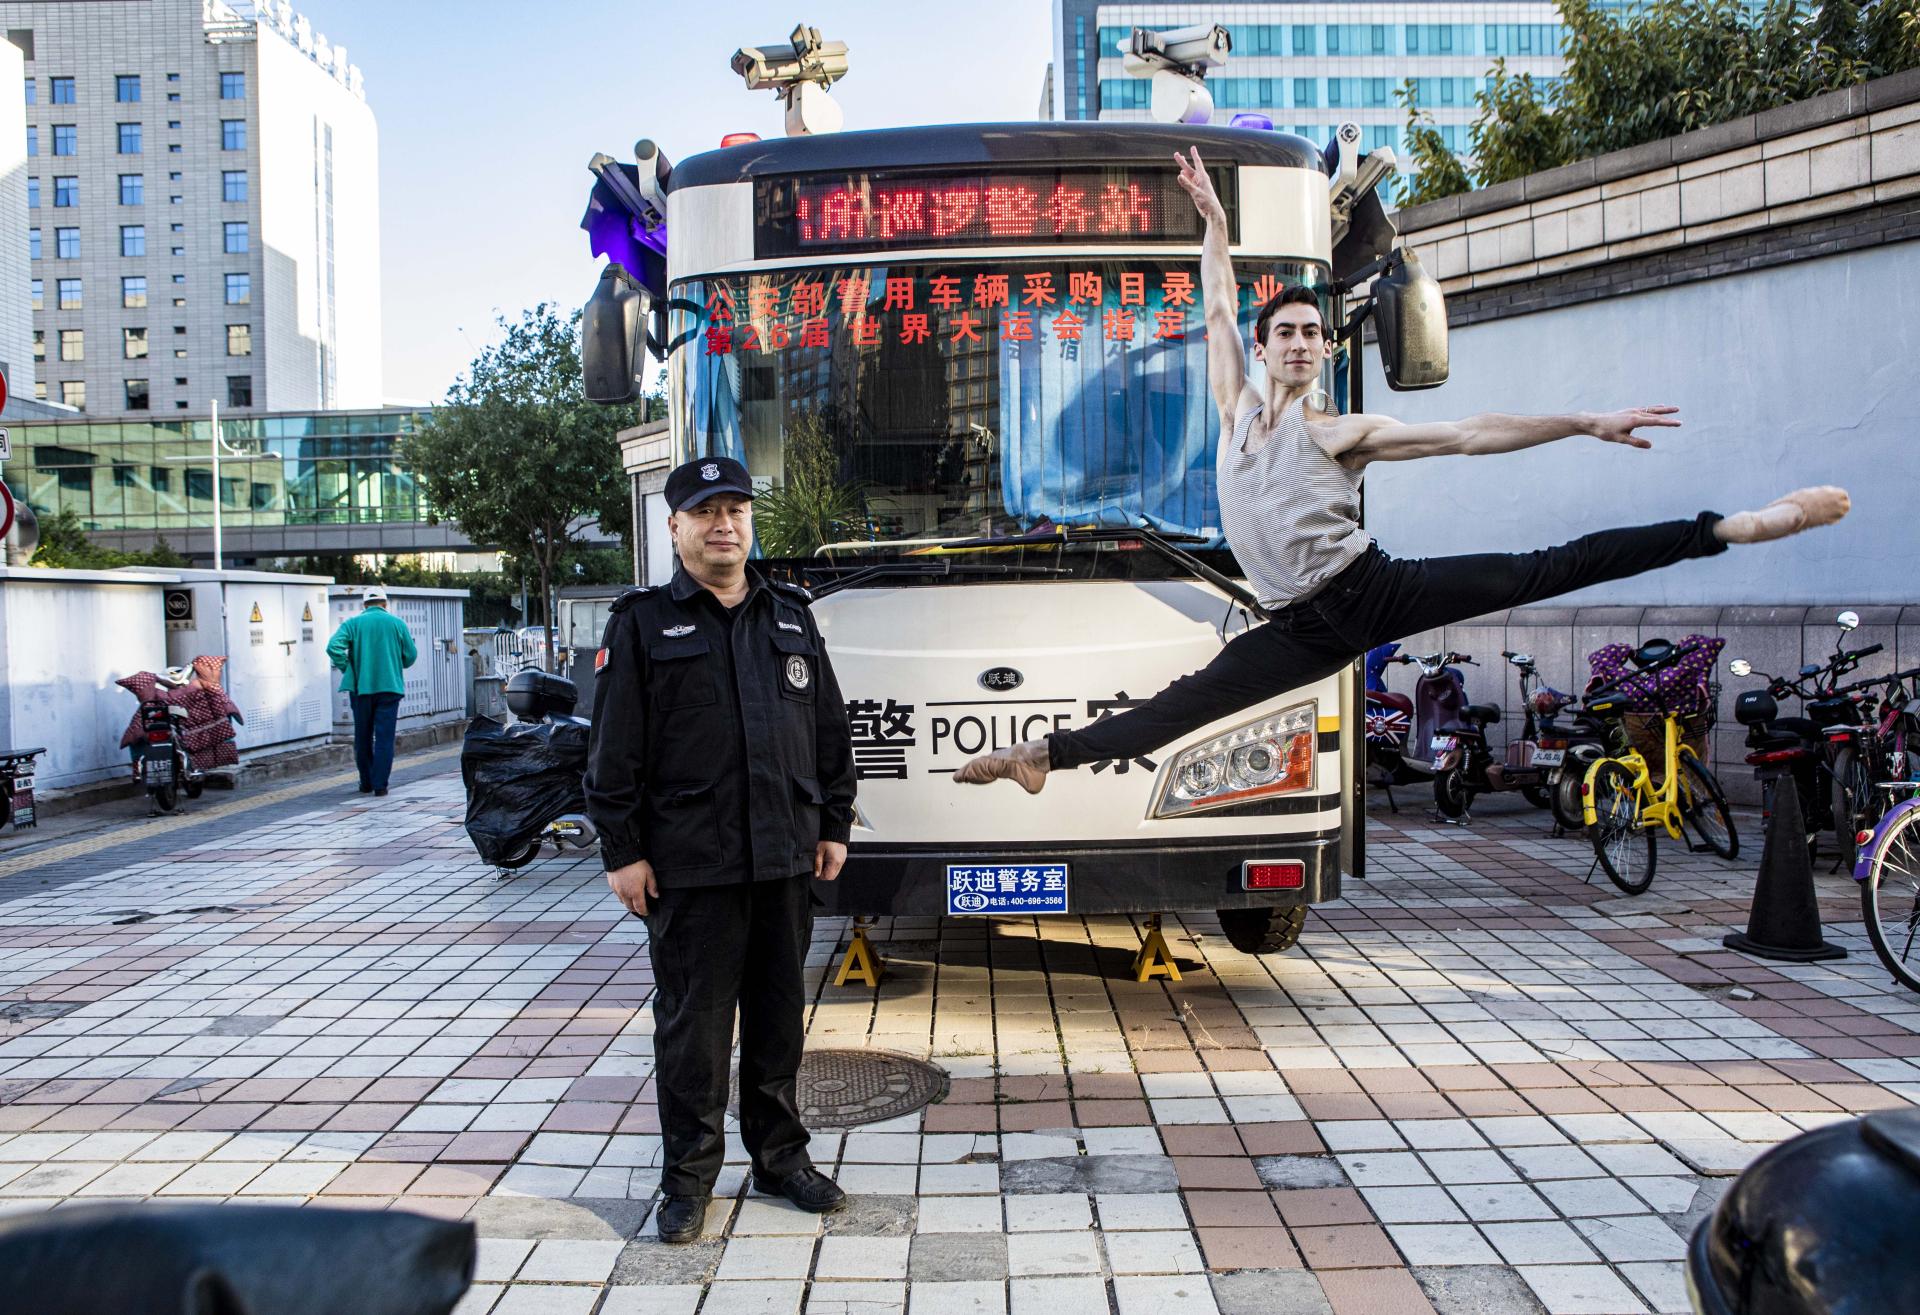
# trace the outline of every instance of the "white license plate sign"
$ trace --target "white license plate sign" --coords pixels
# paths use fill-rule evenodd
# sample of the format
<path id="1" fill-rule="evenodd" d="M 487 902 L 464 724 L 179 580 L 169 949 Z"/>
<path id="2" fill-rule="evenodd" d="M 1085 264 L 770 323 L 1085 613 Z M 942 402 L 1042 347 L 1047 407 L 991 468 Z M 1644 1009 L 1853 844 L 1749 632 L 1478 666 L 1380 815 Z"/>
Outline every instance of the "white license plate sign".
<path id="1" fill-rule="evenodd" d="M 153 757 L 147 760 L 147 773 L 149 781 L 155 783 L 169 783 L 173 778 L 173 764 L 170 758 Z"/>
<path id="2" fill-rule="evenodd" d="M 1064 864 L 971 864 L 946 866 L 950 915 L 1061 913 L 1068 912 L 1068 867 Z"/>
<path id="3" fill-rule="evenodd" d="M 1450 736 L 1434 736 L 1430 744 L 1430 751 L 1436 754 L 1453 750 L 1455 746 L 1455 738 Z"/>
<path id="4" fill-rule="evenodd" d="M 1531 764 L 1535 768 L 1558 766 L 1564 762 L 1565 751 L 1558 749 L 1549 750 L 1545 749 L 1536 749 L 1532 757 Z"/>

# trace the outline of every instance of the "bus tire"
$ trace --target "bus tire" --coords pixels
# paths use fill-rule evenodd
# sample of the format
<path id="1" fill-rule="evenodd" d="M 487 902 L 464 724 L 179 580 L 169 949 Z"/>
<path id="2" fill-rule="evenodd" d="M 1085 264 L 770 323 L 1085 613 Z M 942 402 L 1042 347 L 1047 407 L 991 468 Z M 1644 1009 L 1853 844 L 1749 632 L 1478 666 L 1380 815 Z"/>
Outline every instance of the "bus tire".
<path id="1" fill-rule="evenodd" d="M 1303 929 L 1308 907 L 1304 904 L 1278 908 L 1269 907 L 1217 910 L 1224 936 L 1234 948 L 1244 953 L 1260 954 L 1281 952 L 1290 949 L 1297 943 Z"/>

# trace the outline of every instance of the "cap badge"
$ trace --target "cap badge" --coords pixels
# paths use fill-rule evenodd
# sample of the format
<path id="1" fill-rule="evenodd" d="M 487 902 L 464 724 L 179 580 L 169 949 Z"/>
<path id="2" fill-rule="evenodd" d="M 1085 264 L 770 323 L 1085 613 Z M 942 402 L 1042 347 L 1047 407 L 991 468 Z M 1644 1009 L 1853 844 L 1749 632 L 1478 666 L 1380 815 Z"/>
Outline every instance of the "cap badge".
<path id="1" fill-rule="evenodd" d="M 700 468 L 700 476 L 707 481 L 717 480 L 720 475 L 720 470 L 717 464 L 709 462 L 704 464 Z"/>

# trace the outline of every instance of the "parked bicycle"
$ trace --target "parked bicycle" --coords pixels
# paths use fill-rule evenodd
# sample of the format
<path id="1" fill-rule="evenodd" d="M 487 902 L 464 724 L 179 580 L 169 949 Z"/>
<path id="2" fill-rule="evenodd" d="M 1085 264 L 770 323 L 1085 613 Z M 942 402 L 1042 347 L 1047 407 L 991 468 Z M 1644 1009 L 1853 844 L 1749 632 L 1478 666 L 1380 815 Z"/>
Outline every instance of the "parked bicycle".
<path id="1" fill-rule="evenodd" d="M 1909 744 L 1920 750 L 1920 729 L 1911 710 L 1912 696 L 1906 683 L 1920 677 L 1920 666 L 1881 677 L 1871 678 L 1837 689 L 1834 694 L 1851 699 L 1857 716 L 1826 730 L 1833 784 L 1833 828 L 1843 865 L 1851 867 L 1857 858 L 1857 835 L 1872 828 L 1892 802 L 1883 785 L 1905 782 L 1915 775 Z"/>
<path id="2" fill-rule="evenodd" d="M 1863 921 L 1876 954 L 1899 984 L 1920 993 L 1920 961 L 1915 960 L 1916 934 L 1920 932 L 1920 780 L 1881 782 L 1878 790 L 1889 797 L 1907 796 L 1890 808 L 1874 827 L 1865 829 L 1856 836 L 1859 855 L 1853 874 L 1860 888 Z"/>
<path id="3" fill-rule="evenodd" d="M 1609 754 L 1592 764 L 1585 783 L 1585 818 L 1598 864 L 1620 891 L 1641 894 L 1650 886 L 1657 866 L 1659 829 L 1696 852 L 1709 851 L 1727 859 L 1738 855 L 1738 834 L 1719 781 L 1686 740 L 1684 721 L 1704 696 L 1704 691 L 1669 687 L 1654 680 L 1641 685 L 1650 692 L 1662 720 L 1662 744 L 1659 776 L 1632 740 L 1625 721 L 1633 700 L 1619 685 L 1588 694 L 1585 710 L 1606 722 L 1612 735 Z M 1664 640 L 1651 640 L 1633 654 L 1639 676 L 1655 674 L 1708 647 L 1701 642 L 1677 647 Z"/>

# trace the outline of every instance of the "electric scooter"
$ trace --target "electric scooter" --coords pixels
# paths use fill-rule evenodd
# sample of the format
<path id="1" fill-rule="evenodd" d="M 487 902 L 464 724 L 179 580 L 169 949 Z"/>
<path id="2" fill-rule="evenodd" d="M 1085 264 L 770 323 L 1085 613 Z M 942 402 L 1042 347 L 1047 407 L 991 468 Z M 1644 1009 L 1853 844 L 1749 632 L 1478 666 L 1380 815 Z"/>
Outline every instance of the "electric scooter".
<path id="1" fill-rule="evenodd" d="M 1553 714 L 1571 702 L 1571 697 L 1541 683 L 1533 656 L 1505 650 L 1501 656 L 1519 671 L 1524 721 L 1521 735 L 1508 744 L 1502 762 L 1496 762 L 1485 729 L 1501 719 L 1497 706 L 1467 707 L 1458 727 L 1451 732 L 1455 747 L 1438 758 L 1435 779 L 1436 801 L 1442 812 L 1453 818 L 1464 814 L 1478 794 L 1517 790 L 1536 808 L 1551 807 L 1551 778 L 1564 759 L 1564 751 L 1541 748 L 1541 717 Z"/>
<path id="2" fill-rule="evenodd" d="M 1391 787 L 1422 779 L 1423 774 L 1415 770 L 1406 762 L 1405 750 L 1414 726 L 1414 705 L 1410 698 L 1386 689 L 1384 671 L 1389 664 L 1412 664 L 1413 658 L 1398 653 L 1399 643 L 1390 641 L 1367 652 L 1364 663 L 1365 681 L 1366 750 L 1370 784 L 1385 790 L 1390 810 L 1399 811 Z"/>
<path id="3" fill-rule="evenodd" d="M 1448 651 L 1416 657 L 1422 673 L 1415 686 L 1416 731 L 1414 743 L 1424 748 L 1426 759 L 1409 754 L 1405 762 L 1416 771 L 1432 778 L 1437 810 L 1449 820 L 1465 817 L 1472 795 L 1457 788 L 1457 774 L 1451 771 L 1464 734 L 1478 733 L 1484 740 L 1484 726 L 1500 720 L 1500 710 L 1496 706 L 1469 704 L 1460 665 L 1478 665 L 1471 656 Z"/>

